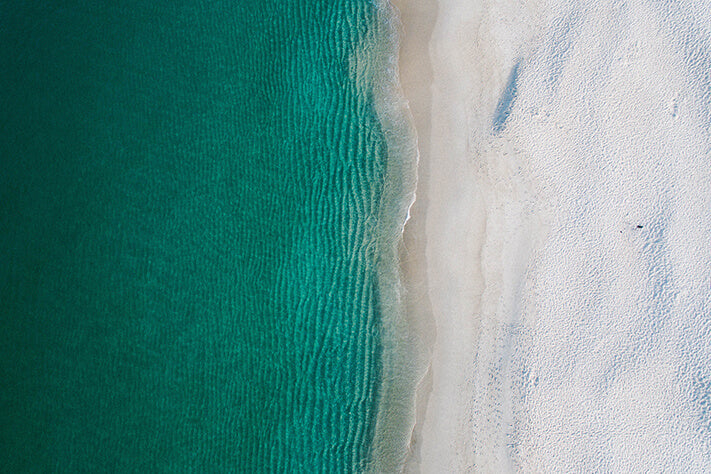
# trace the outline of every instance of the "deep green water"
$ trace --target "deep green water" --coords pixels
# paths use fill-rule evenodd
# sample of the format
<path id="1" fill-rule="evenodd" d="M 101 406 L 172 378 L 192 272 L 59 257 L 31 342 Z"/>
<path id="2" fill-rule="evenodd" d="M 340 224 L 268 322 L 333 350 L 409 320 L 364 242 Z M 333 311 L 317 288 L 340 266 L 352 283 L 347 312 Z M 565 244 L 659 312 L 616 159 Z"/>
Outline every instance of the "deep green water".
<path id="1" fill-rule="evenodd" d="M 375 111 L 372 83 L 384 53 L 376 46 L 386 31 L 382 12 L 369 0 L 265 0 L 213 1 L 135 0 L 126 2 L 13 0 L 0 3 L 0 424 L 0 472 L 186 472 L 342 472 L 362 470 L 369 459 L 382 380 L 382 329 L 377 268 L 383 248 L 379 239 L 388 159 L 383 131 Z"/>

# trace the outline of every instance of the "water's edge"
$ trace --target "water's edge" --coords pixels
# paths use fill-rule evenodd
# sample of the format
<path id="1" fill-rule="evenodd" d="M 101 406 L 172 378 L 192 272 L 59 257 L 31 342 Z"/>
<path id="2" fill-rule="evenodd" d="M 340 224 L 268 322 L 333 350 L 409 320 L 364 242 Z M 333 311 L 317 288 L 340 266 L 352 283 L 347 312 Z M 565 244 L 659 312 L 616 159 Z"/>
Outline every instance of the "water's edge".
<path id="1" fill-rule="evenodd" d="M 379 5 L 386 26 L 382 44 L 382 53 L 387 58 L 375 84 L 376 107 L 386 140 L 388 152 L 387 176 L 380 219 L 381 228 L 385 232 L 381 237 L 381 259 L 379 282 L 381 292 L 386 296 L 383 300 L 383 382 L 370 467 L 373 472 L 401 472 L 417 458 L 417 428 L 422 419 L 427 400 L 431 353 L 434 342 L 434 325 L 428 294 L 425 261 L 425 217 L 428 170 L 426 160 L 429 144 L 429 85 L 431 81 L 431 68 L 426 50 L 436 15 L 421 5 L 436 6 L 430 1 L 406 5 L 401 2 L 383 0 Z M 417 21 L 426 23 L 424 28 L 417 26 Z M 390 234 L 396 228 L 398 234 Z"/>

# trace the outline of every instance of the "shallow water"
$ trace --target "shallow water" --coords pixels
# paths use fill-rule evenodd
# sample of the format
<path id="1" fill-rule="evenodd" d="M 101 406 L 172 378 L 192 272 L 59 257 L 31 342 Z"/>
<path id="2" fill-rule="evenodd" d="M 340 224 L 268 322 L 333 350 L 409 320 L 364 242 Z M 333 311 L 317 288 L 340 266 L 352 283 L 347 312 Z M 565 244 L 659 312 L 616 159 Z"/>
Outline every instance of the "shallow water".
<path id="1" fill-rule="evenodd" d="M 386 179 L 392 164 L 376 104 L 384 96 L 373 87 L 393 54 L 379 46 L 390 31 L 388 13 L 370 1 L 136 2 L 118 5 L 91 2 L 12 2 L 2 5 L 0 48 L 4 71 L 0 79 L 0 222 L 1 380 L 0 456 L 7 471 L 158 470 L 345 472 L 363 468 L 370 458 L 382 381 L 382 302 L 392 290 L 379 287 L 379 275 L 395 261 L 384 258 L 403 224 L 402 205 L 405 184 Z"/>

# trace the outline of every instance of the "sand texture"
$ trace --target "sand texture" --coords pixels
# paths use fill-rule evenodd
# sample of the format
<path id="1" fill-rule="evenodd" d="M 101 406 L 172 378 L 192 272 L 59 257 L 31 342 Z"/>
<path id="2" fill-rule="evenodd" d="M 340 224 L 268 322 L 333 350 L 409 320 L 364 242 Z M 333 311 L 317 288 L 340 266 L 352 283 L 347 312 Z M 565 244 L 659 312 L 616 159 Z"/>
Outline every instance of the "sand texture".
<path id="1" fill-rule="evenodd" d="M 401 56 L 401 80 L 416 123 L 420 153 L 417 203 L 405 239 L 420 256 L 407 259 L 412 303 L 435 327 L 423 327 L 431 337 L 431 366 L 418 395 L 418 416 L 406 470 L 413 472 L 548 472 L 589 471 L 637 472 L 682 469 L 695 472 L 711 470 L 711 384 L 711 250 L 711 166 L 709 124 L 710 15 L 700 2 L 659 3 L 646 1 L 515 2 L 507 1 L 418 0 L 400 3 L 405 33 Z"/>

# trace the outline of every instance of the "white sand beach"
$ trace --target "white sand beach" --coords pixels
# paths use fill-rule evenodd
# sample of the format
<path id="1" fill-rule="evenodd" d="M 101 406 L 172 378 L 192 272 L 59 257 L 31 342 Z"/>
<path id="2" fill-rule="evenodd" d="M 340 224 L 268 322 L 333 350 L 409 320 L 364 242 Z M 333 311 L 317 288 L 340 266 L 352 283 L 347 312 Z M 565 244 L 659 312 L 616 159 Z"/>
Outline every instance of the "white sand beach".
<path id="1" fill-rule="evenodd" d="M 420 152 L 417 200 L 405 234 L 404 271 L 408 281 L 408 307 L 423 321 L 422 330 L 431 343 L 431 367 L 419 388 L 416 424 L 405 471 L 411 472 L 539 472 L 596 471 L 635 472 L 685 469 L 696 472 L 711 470 L 711 349 L 707 335 L 711 333 L 711 160 L 709 69 L 711 65 L 711 18 L 701 2 L 662 4 L 647 1 L 559 2 L 525 1 L 399 0 L 404 30 L 400 61 L 401 83 L 416 122 Z"/>

